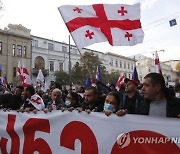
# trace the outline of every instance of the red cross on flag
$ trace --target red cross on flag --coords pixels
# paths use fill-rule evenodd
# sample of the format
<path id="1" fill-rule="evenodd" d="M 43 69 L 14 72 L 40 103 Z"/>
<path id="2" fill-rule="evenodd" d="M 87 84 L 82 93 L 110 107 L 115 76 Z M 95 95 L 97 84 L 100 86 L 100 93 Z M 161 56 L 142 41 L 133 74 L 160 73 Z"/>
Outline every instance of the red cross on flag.
<path id="1" fill-rule="evenodd" d="M 144 34 L 141 28 L 140 15 L 140 3 L 132 5 L 116 4 L 104 4 L 84 5 L 80 6 L 66 5 L 61 6 L 58 8 L 61 15 L 65 23 L 75 42 L 78 48 L 82 48 L 95 43 L 104 42 L 108 41 L 112 46 L 130 46 L 138 44 L 143 42 Z"/>
<path id="2" fill-rule="evenodd" d="M 29 101 L 37 110 L 41 110 L 45 108 L 45 106 L 43 100 L 38 94 L 33 94 L 35 95 L 32 95 Z"/>
<path id="3" fill-rule="evenodd" d="M 115 86 L 117 90 L 119 90 L 121 85 L 124 81 L 125 77 L 123 72 L 122 71 L 119 77 L 117 83 L 116 81 L 116 86 Z"/>
<path id="4" fill-rule="evenodd" d="M 17 70 L 17 75 L 19 75 L 22 83 L 22 86 L 27 87 L 27 86 L 32 84 L 32 82 L 29 74 L 27 69 L 24 65 L 22 66 L 20 62 L 19 60 Z"/>
<path id="5" fill-rule="evenodd" d="M 155 72 L 161 74 L 162 76 L 162 71 L 160 65 L 159 57 L 156 50 L 155 53 Z"/>

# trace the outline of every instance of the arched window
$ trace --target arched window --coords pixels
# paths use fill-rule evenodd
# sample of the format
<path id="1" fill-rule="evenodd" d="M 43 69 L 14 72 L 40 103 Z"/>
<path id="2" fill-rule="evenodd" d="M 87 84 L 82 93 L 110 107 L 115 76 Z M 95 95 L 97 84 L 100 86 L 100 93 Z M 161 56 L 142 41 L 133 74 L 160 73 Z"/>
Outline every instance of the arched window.
<path id="1" fill-rule="evenodd" d="M 38 69 L 43 69 L 41 70 L 45 69 L 45 62 L 43 58 L 44 57 L 39 56 L 35 58 L 35 68 Z"/>

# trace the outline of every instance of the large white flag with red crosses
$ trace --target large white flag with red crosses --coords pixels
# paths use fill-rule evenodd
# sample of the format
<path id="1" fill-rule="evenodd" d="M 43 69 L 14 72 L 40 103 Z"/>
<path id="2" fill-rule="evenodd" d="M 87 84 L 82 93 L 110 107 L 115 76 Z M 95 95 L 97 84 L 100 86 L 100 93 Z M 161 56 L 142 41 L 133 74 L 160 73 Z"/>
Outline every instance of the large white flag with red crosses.
<path id="1" fill-rule="evenodd" d="M 58 8 L 61 15 L 69 31 L 72 35 L 78 48 L 82 48 L 95 43 L 108 41 L 112 46 L 130 46 L 138 44 L 143 42 L 144 34 L 141 28 L 140 15 L 140 3 L 132 5 L 116 4 L 103 4 L 85 5 L 79 6 L 67 5 L 61 6 Z"/>
<path id="2" fill-rule="evenodd" d="M 161 74 L 162 76 L 162 72 L 160 64 L 159 57 L 157 53 L 157 51 L 155 51 L 155 72 Z"/>

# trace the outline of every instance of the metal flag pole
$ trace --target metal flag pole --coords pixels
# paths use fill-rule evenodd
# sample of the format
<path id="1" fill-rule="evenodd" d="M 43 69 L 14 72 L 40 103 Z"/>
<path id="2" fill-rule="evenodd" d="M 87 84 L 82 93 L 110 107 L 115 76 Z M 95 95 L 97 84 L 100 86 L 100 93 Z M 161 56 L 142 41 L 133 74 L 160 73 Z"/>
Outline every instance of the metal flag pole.
<path id="1" fill-rule="evenodd" d="M 79 48 L 78 47 L 72 35 L 71 34 L 70 30 L 69 32 L 77 48 L 81 58 L 82 58 L 82 60 L 85 65 L 87 70 L 90 75 L 91 77 L 92 75 L 87 64 L 82 55 Z M 62 11 L 59 11 L 61 15 L 61 16 L 63 19 L 65 21 L 61 12 Z M 68 30 L 69 30 L 66 24 L 65 24 Z M 69 38 L 70 40 L 70 37 Z"/>
<path id="2" fill-rule="evenodd" d="M 71 34 L 72 33 L 70 33 L 69 37 L 70 39 L 70 34 L 76 46 L 81 58 L 82 58 L 82 60 L 85 65 L 87 70 L 91 77 L 92 77 L 92 73 L 91 73 L 89 68 L 85 60 L 82 55 L 80 50 L 77 45 L 74 39 Z"/>
<path id="3" fill-rule="evenodd" d="M 69 74 L 70 84 L 71 82 L 71 51 L 70 38 L 70 34 L 69 37 Z"/>

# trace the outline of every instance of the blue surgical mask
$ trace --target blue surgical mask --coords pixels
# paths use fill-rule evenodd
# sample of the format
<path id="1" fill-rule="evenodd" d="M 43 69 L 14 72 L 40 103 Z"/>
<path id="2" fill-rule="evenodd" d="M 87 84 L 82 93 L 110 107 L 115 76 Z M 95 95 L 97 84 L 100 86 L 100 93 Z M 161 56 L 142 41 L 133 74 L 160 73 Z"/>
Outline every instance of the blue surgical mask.
<path id="1" fill-rule="evenodd" d="M 107 110 L 111 110 L 113 113 L 115 110 L 115 106 L 111 104 L 105 102 L 104 105 L 104 110 L 106 111 Z"/>
<path id="2" fill-rule="evenodd" d="M 65 104 L 68 108 L 71 104 L 72 103 L 68 100 L 67 101 L 66 99 Z"/>

